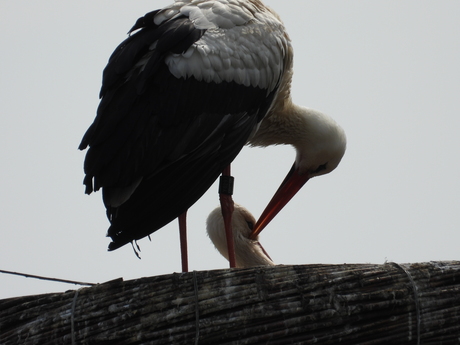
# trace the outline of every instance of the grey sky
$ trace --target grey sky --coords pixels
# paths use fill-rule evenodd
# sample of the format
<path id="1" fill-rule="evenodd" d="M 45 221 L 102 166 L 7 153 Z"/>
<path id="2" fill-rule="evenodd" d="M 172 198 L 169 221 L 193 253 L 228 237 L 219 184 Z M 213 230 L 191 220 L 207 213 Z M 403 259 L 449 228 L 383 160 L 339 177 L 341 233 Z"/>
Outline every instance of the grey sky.
<path id="1" fill-rule="evenodd" d="M 343 126 L 348 136 L 348 149 L 340 166 L 333 173 L 310 180 L 303 189 L 261 234 L 261 241 L 275 262 L 280 264 L 413 262 L 459 259 L 460 200 L 460 142 L 459 138 L 460 72 L 460 1 L 347 1 L 265 0 L 284 20 L 295 49 L 293 96 L 295 102 L 327 113 Z M 0 152 L 1 214 L 0 269 L 92 282 L 102 282 L 120 277 L 127 279 L 181 271 L 177 222 L 173 222 L 152 235 L 152 241 L 140 240 L 142 261 L 136 258 L 129 245 L 109 254 L 106 250 L 109 241 L 104 235 L 108 226 L 100 192 L 87 197 L 82 186 L 84 153 L 77 150 L 81 137 L 95 116 L 102 71 L 110 55 L 139 16 L 167 4 L 171 1 L 24 1 L 1 1 L 0 42 Z M 236 182 L 234 198 L 258 217 L 294 161 L 294 150 L 290 147 L 270 147 L 265 149 L 245 148 L 232 166 Z M 227 263 L 213 247 L 206 235 L 205 218 L 218 203 L 216 185 L 189 212 L 189 257 L 191 271 L 227 268 Z M 73 286 L 4 275 L 0 275 L 0 298 L 66 290 Z"/>

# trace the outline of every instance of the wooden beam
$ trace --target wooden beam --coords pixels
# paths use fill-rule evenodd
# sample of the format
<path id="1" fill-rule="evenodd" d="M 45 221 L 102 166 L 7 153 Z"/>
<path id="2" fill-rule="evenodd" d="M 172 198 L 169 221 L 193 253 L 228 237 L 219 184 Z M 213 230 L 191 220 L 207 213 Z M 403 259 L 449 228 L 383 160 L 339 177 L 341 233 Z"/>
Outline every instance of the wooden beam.
<path id="1" fill-rule="evenodd" d="M 65 292 L 0 300 L 0 344 L 72 344 L 72 337 L 77 344 L 266 344 L 300 343 L 305 344 L 456 344 L 460 336 L 460 261 L 410 264 L 383 264 L 271 266 L 248 269 L 234 269 L 181 273 L 125 281 L 121 279 L 98 285 Z"/>

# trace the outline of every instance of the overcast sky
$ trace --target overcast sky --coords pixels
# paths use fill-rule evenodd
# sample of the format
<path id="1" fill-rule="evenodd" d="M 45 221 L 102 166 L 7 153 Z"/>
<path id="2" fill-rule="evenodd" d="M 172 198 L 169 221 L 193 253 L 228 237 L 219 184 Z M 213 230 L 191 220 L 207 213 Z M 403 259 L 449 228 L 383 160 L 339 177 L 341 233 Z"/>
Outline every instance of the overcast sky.
<path id="1" fill-rule="evenodd" d="M 261 241 L 275 262 L 281 264 L 417 262 L 460 259 L 460 162 L 459 116 L 460 96 L 460 1 L 386 1 L 266 0 L 268 4 L 280 14 L 292 39 L 295 53 L 292 93 L 295 102 L 328 113 L 346 130 L 349 146 L 340 166 L 331 174 L 312 179 L 261 234 Z M 105 235 L 108 225 L 100 193 L 85 196 L 82 182 L 84 153 L 77 150 L 81 137 L 94 119 L 103 69 L 110 55 L 139 17 L 171 1 L 119 1 L 115 0 L 43 1 L 1 1 L 0 42 L 0 198 L 1 212 L 0 269 L 74 280 L 98 283 L 121 277 L 127 279 L 179 272 L 181 268 L 177 221 L 152 234 L 152 241 L 140 240 L 142 260 L 137 259 L 129 245 L 114 252 L 107 252 L 108 239 Z M 294 161 L 295 153 L 292 147 L 271 147 L 264 149 L 244 148 L 233 164 L 233 174 L 236 179 L 234 199 L 259 216 Z M 213 247 L 206 235 L 205 222 L 208 213 L 219 203 L 216 184 L 189 211 L 189 258 L 191 271 L 226 268 L 228 264 Z M 75 286 L 0 274 L 0 298 L 68 290 Z"/>

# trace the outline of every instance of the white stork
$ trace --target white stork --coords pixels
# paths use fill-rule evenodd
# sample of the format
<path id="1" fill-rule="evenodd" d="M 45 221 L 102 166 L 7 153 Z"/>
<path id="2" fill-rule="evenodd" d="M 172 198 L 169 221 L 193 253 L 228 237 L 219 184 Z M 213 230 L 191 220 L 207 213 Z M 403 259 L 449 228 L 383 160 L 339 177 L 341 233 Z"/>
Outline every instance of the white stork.
<path id="1" fill-rule="evenodd" d="M 344 132 L 332 119 L 318 112 L 293 104 L 290 95 L 293 53 L 289 38 L 278 15 L 258 0 L 176 0 L 173 4 L 162 9 L 148 13 L 137 21 L 129 32 L 130 36 L 116 48 L 104 70 L 100 104 L 94 121 L 83 137 L 79 149 L 89 148 L 84 162 L 86 194 L 102 189 L 103 199 L 111 225 L 106 234 L 112 238 L 109 251 L 149 235 L 182 214 L 197 201 L 238 154 L 245 144 L 257 146 L 289 144 L 296 148 L 297 154 L 294 165 L 273 201 L 254 228 L 253 239 L 309 178 L 330 172 L 338 165 L 345 151 L 346 141 Z"/>
<path id="2" fill-rule="evenodd" d="M 254 239 L 250 239 L 256 221 L 253 215 L 244 207 L 235 203 L 232 218 L 233 235 L 235 247 L 236 268 L 246 268 L 259 266 L 274 265 L 272 260 L 258 240 L 258 236 Z M 228 260 L 229 259 L 224 221 L 222 214 L 221 207 L 216 207 L 209 215 L 207 219 L 207 232 L 209 237 L 218 251 Z"/>

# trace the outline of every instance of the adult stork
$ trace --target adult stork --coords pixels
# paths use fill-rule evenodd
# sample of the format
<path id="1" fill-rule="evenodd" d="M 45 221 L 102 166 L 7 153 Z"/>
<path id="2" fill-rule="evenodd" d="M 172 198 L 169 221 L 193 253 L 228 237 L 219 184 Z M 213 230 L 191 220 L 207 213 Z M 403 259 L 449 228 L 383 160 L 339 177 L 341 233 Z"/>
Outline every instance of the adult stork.
<path id="1" fill-rule="evenodd" d="M 296 160 L 278 195 L 254 229 L 253 238 L 301 187 L 311 177 L 331 172 L 339 163 L 345 151 L 345 136 L 343 130 L 330 118 L 318 112 L 294 105 L 290 96 L 293 54 L 290 40 L 278 15 L 258 0 L 177 0 L 172 5 L 149 13 L 138 20 L 129 32 L 130 36 L 116 48 L 103 72 L 101 99 L 96 118 L 85 134 L 79 148 L 88 148 L 84 164 L 86 193 L 89 194 L 102 188 L 103 198 L 111 224 L 107 233 L 112 239 L 108 250 L 113 250 L 151 234 L 185 212 L 198 200 L 237 155 L 246 143 L 257 146 L 280 144 L 292 144 L 297 150 Z M 230 223 L 231 216 L 226 214 L 226 224 Z"/>
<path id="2" fill-rule="evenodd" d="M 272 260 L 259 241 L 258 235 L 255 239 L 250 239 L 256 221 L 253 215 L 247 209 L 240 205 L 235 203 L 234 206 L 234 211 L 232 215 L 232 225 L 235 250 L 236 268 L 246 268 L 259 266 L 274 265 Z M 221 207 L 216 207 L 209 215 L 207 219 L 207 234 L 220 254 L 229 260 L 226 233 L 222 214 Z"/>

